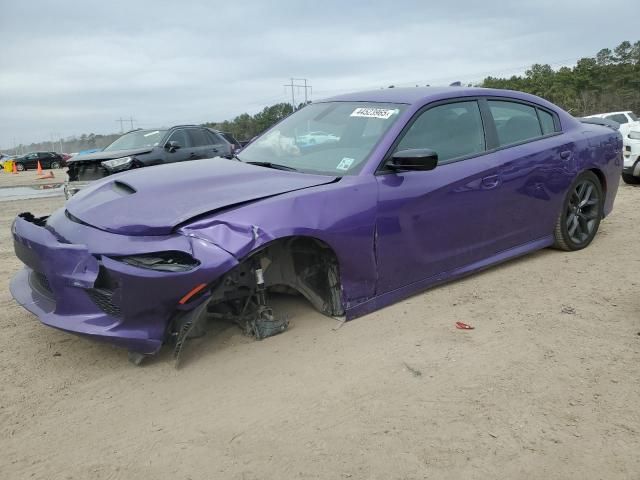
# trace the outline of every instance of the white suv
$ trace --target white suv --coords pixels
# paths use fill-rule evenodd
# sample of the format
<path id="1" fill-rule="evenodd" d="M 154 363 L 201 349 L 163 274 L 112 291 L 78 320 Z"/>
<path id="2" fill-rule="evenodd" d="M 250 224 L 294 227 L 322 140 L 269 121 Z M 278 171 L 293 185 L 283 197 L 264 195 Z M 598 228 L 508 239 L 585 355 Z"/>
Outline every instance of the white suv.
<path id="1" fill-rule="evenodd" d="M 640 184 L 640 122 L 637 116 L 631 111 L 623 111 L 619 112 L 612 112 L 592 115 L 588 117 L 596 117 L 614 121 L 620 124 L 620 132 L 623 137 L 623 148 L 624 164 L 622 176 L 623 180 L 629 184 Z"/>

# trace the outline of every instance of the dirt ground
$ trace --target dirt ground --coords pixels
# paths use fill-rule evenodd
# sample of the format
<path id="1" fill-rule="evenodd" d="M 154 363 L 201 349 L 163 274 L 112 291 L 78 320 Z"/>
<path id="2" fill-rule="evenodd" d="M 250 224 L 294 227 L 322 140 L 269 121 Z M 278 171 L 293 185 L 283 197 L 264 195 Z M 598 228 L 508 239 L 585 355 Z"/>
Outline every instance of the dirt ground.
<path id="1" fill-rule="evenodd" d="M 621 185 L 613 214 L 602 223 L 600 232 L 590 248 L 574 253 L 545 250 L 433 290 L 341 326 L 311 309 L 305 301 L 294 298 L 282 301 L 292 318 L 292 327 L 284 334 L 255 343 L 232 327 L 190 344 L 182 370 L 175 370 L 168 350 L 141 368 L 128 364 L 125 351 L 50 329 L 13 302 L 8 291 L 9 278 L 21 267 L 12 252 L 9 225 L 16 212 L 27 210 L 43 214 L 62 204 L 61 198 L 0 203 L 0 479 L 379 479 L 640 479 L 640 253 L 637 245 L 640 220 L 640 188 Z M 453 327 L 456 320 L 472 324 L 476 330 L 462 331 Z"/>
<path id="2" fill-rule="evenodd" d="M 13 174 L 0 170 L 0 188 L 6 187 L 29 186 L 49 185 L 54 184 L 64 183 L 67 177 L 66 173 L 66 169 L 43 169 L 43 176 L 47 176 L 53 174 L 54 178 L 40 178 L 35 170 L 31 170 L 20 172 Z"/>

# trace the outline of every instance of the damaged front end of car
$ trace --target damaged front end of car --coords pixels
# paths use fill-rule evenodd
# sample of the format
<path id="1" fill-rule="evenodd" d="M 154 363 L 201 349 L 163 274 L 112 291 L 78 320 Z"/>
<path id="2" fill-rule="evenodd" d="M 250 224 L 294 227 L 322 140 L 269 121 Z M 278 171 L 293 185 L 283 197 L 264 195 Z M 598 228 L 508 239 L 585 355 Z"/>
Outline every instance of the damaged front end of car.
<path id="1" fill-rule="evenodd" d="M 338 261 L 332 249 L 325 243 L 317 239 L 300 236 L 272 239 L 257 227 L 216 223 L 226 234 L 225 239 L 234 245 L 235 256 L 244 253 L 244 258 L 238 257 L 238 265 L 210 284 L 195 287 L 192 298 L 206 297 L 198 307 L 185 314 L 177 313 L 170 326 L 170 334 L 174 344 L 174 358 L 178 366 L 186 340 L 206 334 L 208 321 L 215 320 L 232 322 L 238 325 L 245 334 L 259 340 L 285 331 L 289 325 L 289 319 L 284 313 L 274 311 L 270 303 L 270 293 L 286 293 L 302 295 L 320 312 L 328 316 L 339 317 L 344 316 Z M 198 238 L 197 230 L 188 229 L 180 232 Z M 253 249 L 262 239 L 267 241 Z M 211 234 L 212 229 L 208 228 L 204 231 Z"/>
<path id="2" fill-rule="evenodd" d="M 275 238 L 254 225 L 242 225 L 210 220 L 181 227 L 171 235 L 156 237 L 129 237 L 93 228 L 60 209 L 50 217 L 36 217 L 28 213 L 18 215 L 12 228 L 16 253 L 27 267 L 12 280 L 11 289 L 14 298 L 47 325 L 66 331 L 117 345 L 128 349 L 131 363 L 139 364 L 146 358 L 158 352 L 163 345 L 171 345 L 177 367 L 188 339 L 203 335 L 211 321 L 232 321 L 245 333 L 259 340 L 281 332 L 288 328 L 288 318 L 270 307 L 271 292 L 294 292 L 303 295 L 322 313 L 332 316 L 344 315 L 338 263 L 332 249 L 320 240 L 301 236 Z"/>

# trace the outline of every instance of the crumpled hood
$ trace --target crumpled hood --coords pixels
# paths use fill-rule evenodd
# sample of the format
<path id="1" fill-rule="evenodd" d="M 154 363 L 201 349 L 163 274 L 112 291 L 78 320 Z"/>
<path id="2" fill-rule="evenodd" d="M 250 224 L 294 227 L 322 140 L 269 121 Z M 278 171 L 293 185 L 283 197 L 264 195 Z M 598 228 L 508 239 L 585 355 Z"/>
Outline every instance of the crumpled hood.
<path id="1" fill-rule="evenodd" d="M 67 164 L 83 161 L 101 161 L 135 155 L 138 155 L 150 152 L 154 147 L 144 147 L 142 148 L 112 151 L 102 151 L 89 154 L 77 155 L 67 160 Z"/>
<path id="2" fill-rule="evenodd" d="M 156 166 L 138 169 L 111 176 L 96 182 L 72 197 L 66 204 L 67 212 L 78 220 L 95 227 L 109 232 L 130 235 L 168 235 L 178 225 L 197 216 L 235 205 L 293 191 L 329 183 L 336 179 L 333 177 L 275 170 L 231 160 L 217 158 Z"/>

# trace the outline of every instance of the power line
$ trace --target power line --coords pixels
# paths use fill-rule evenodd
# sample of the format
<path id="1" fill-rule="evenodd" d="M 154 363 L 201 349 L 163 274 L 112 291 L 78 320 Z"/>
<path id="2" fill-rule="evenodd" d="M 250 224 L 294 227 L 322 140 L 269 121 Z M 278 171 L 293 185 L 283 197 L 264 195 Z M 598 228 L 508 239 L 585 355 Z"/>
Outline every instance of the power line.
<path id="1" fill-rule="evenodd" d="M 134 130 L 134 122 L 138 121 L 131 116 L 127 119 L 125 119 L 121 117 L 115 120 L 115 121 L 120 123 L 120 133 L 124 133 L 124 122 L 129 122 L 130 124 L 130 130 Z"/>
<path id="2" fill-rule="evenodd" d="M 304 78 L 295 78 L 291 77 L 290 84 L 285 84 L 284 87 L 290 87 L 291 91 L 291 104 L 294 111 L 298 108 L 295 101 L 295 93 L 294 88 L 303 88 L 304 90 L 305 105 L 309 103 L 310 91 L 312 94 L 312 86 L 307 84 L 308 79 Z M 293 82 L 298 81 L 305 82 L 302 84 L 297 84 Z"/>

